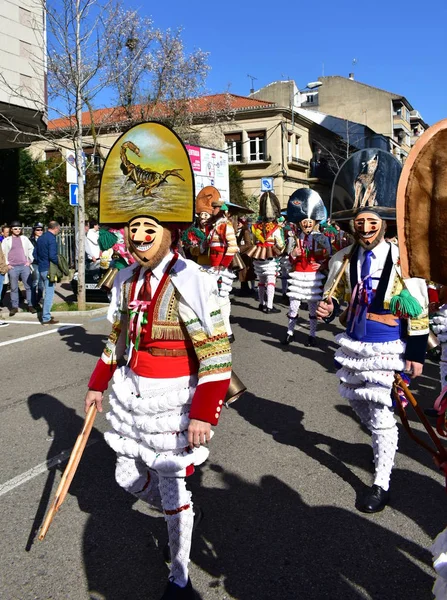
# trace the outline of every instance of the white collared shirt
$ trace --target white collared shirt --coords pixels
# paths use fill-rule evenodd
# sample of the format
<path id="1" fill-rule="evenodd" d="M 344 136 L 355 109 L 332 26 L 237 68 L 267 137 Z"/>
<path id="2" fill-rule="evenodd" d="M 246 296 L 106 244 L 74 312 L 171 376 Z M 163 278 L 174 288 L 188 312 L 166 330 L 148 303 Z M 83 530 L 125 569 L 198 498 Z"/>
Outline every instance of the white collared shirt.
<path id="1" fill-rule="evenodd" d="M 169 252 L 156 267 L 152 271 L 152 275 L 150 280 L 151 292 L 151 296 L 153 297 L 156 291 L 166 269 L 173 257 L 173 253 Z M 138 298 L 139 292 L 143 284 L 145 275 L 147 268 L 143 267 L 140 272 L 138 281 L 136 285 L 135 298 Z"/>

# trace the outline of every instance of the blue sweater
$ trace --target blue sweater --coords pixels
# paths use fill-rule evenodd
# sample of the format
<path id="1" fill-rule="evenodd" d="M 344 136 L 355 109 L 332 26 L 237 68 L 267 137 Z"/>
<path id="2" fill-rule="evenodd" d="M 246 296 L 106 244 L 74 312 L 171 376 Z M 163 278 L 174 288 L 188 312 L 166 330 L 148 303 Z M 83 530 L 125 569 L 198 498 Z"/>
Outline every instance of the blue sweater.
<path id="1" fill-rule="evenodd" d="M 49 271 L 50 261 L 58 265 L 57 246 L 56 236 L 48 230 L 38 239 L 34 251 L 34 258 L 40 272 L 44 272 Z"/>

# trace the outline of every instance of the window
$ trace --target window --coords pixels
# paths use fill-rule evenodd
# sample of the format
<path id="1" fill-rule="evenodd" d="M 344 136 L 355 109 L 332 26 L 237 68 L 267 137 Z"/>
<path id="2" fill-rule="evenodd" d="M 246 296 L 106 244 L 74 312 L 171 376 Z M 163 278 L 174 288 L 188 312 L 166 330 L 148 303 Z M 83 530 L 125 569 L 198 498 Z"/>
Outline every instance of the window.
<path id="1" fill-rule="evenodd" d="M 295 158 L 299 159 L 300 157 L 300 137 L 301 136 L 297 135 L 295 137 Z"/>
<path id="2" fill-rule="evenodd" d="M 292 143 L 293 135 L 290 133 L 288 133 L 288 146 L 287 153 L 288 161 L 291 162 L 293 158 L 292 149 Z"/>
<path id="3" fill-rule="evenodd" d="M 314 96 L 313 94 L 311 95 L 307 95 L 306 98 L 306 102 L 309 103 L 314 103 Z"/>
<path id="4" fill-rule="evenodd" d="M 260 161 L 265 160 L 266 156 L 265 151 L 265 137 L 266 139 L 265 131 L 258 131 L 254 132 L 248 132 L 249 142 L 249 161 Z"/>
<path id="5" fill-rule="evenodd" d="M 241 162 L 242 158 L 242 133 L 234 133 L 232 134 L 225 134 L 225 141 L 228 154 L 229 163 Z"/>
<path id="6" fill-rule="evenodd" d="M 85 147 L 84 151 L 86 162 L 86 168 L 90 169 L 93 173 L 99 173 L 101 169 L 101 155 L 94 153 L 94 147 Z"/>

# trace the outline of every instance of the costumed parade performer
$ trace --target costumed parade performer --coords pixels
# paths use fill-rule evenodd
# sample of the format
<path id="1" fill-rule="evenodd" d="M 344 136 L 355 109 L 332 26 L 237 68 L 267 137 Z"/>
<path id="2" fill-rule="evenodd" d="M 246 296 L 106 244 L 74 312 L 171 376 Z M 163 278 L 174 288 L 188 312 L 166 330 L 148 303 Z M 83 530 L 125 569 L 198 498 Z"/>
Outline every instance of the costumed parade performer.
<path id="1" fill-rule="evenodd" d="M 181 237 L 183 247 L 186 253 L 190 255 L 192 259 L 205 268 L 210 268 L 210 262 L 208 242 L 208 238 L 211 228 L 210 223 L 216 209 L 214 205 L 220 198 L 220 193 L 213 186 L 207 186 L 200 191 L 195 200 L 195 224 L 185 230 Z"/>
<path id="2" fill-rule="evenodd" d="M 316 225 L 326 217 L 326 210 L 322 199 L 318 193 L 309 189 L 302 188 L 295 191 L 289 199 L 287 210 L 287 220 L 297 225 L 300 232 L 296 237 L 296 244 L 289 257 L 291 268 L 289 275 L 287 296 L 290 300 L 290 306 L 288 314 L 288 328 L 283 344 L 287 345 L 293 340 L 296 323 L 301 303 L 307 301 L 309 313 L 309 324 L 310 332 L 305 346 L 315 346 L 317 323 L 316 311 L 318 303 L 322 298 L 325 276 L 321 268 L 323 263 L 328 257 L 330 253 L 330 243 L 327 237 L 315 229 Z"/>
<path id="3" fill-rule="evenodd" d="M 108 316 L 113 329 L 89 382 L 85 403 L 86 410 L 94 403 L 101 412 L 103 394 L 113 377 L 108 420 L 112 429 L 105 434 L 106 442 L 117 452 L 116 477 L 118 484 L 138 498 L 162 510 L 167 524 L 171 563 L 169 579 L 162 600 L 193 599 L 195 595 L 188 573 L 188 566 L 194 518 L 192 500 L 184 479 L 209 456 L 207 445 L 212 435 L 211 426 L 218 423 L 231 375 L 231 356 L 228 338 L 220 311 L 215 278 L 191 261 L 184 259 L 171 249 L 171 231 L 192 221 L 194 194 L 193 176 L 187 152 L 175 133 L 159 123 L 144 123 L 132 128 L 120 137 L 109 152 L 103 171 L 100 190 L 100 220 L 105 224 L 127 223 L 125 230 L 128 248 L 136 262 L 118 273 L 114 282 Z M 126 154 L 131 149 L 138 149 L 138 165 L 132 164 Z M 127 352 L 127 364 L 119 369 L 118 362 Z"/>
<path id="4" fill-rule="evenodd" d="M 253 259 L 253 266 L 259 281 L 258 286 L 259 310 L 268 313 L 281 312 L 273 306 L 278 270 L 278 264 L 276 258 L 280 256 L 284 249 L 284 243 L 280 227 L 277 220 L 280 216 L 281 209 L 279 201 L 272 191 L 262 193 L 260 201 L 259 221 L 251 226 L 255 245 L 246 254 Z"/>
<path id="5" fill-rule="evenodd" d="M 224 203 L 217 189 L 213 187 L 214 193 L 214 199 L 212 204 L 214 208 L 214 214 L 210 221 L 210 231 L 208 235 L 208 241 L 210 262 L 211 266 L 210 271 L 217 280 L 219 293 L 219 304 L 227 332 L 230 342 L 234 341 L 234 335 L 231 328 L 230 319 L 231 308 L 230 293 L 232 289 L 234 279 L 236 278 L 231 266 L 235 257 L 239 252 L 239 248 L 237 244 L 235 230 L 229 215 L 228 205 Z"/>
<path id="6" fill-rule="evenodd" d="M 332 257 L 323 300 L 318 305 L 317 316 L 330 321 L 337 313 L 339 305 L 346 300 L 349 304 L 346 320 L 346 332 L 335 337 L 340 347 L 334 355 L 339 366 L 340 395 L 348 401 L 362 422 L 371 432 L 375 468 L 374 483 L 357 507 L 363 512 L 374 513 L 382 510 L 389 503 L 389 483 L 398 443 L 398 431 L 393 412 L 392 391 L 395 373 L 404 371 L 414 378 L 422 373 L 429 330 L 427 290 L 425 280 L 418 278 L 403 278 L 400 263 L 398 246 L 384 241 L 387 225 L 395 222 L 397 186 L 402 166 L 391 154 L 377 149 L 367 149 L 354 154 L 343 164 L 334 181 L 331 202 L 331 216 L 339 223 L 351 224 L 356 243 L 340 251 Z"/>
<path id="7" fill-rule="evenodd" d="M 296 241 L 294 225 L 286 221 L 284 214 L 277 220 L 281 228 L 281 232 L 284 248 L 282 255 L 278 258 L 281 283 L 281 291 L 283 300 L 288 302 L 287 291 L 289 274 L 291 269 L 291 265 L 289 257 L 296 245 Z"/>
<path id="8" fill-rule="evenodd" d="M 446 416 L 447 402 L 446 359 L 445 348 L 447 340 L 447 331 L 445 286 L 447 286 L 447 213 L 445 207 L 445 201 L 447 194 L 447 118 L 432 126 L 420 136 L 407 157 L 399 184 L 397 206 L 398 228 L 398 240 L 400 251 L 402 273 L 409 277 L 419 277 L 442 286 L 439 295 L 440 308 L 434 329 L 443 347 L 443 360 L 440 365 L 441 377 L 441 393 L 435 402 L 438 418 L 436 428 L 439 435 L 447 438 L 447 423 Z M 433 565 L 437 575 L 433 590 L 436 600 L 447 600 L 447 527 L 435 540 L 431 548 L 433 556 Z M 445 447 L 438 438 L 433 439 L 433 431 L 429 431 L 425 423 L 427 430 L 438 451 L 432 452 L 435 462 L 447 478 L 447 455 Z M 424 449 L 429 450 L 427 444 L 423 443 Z M 418 441 L 418 437 L 414 435 L 413 440 Z"/>

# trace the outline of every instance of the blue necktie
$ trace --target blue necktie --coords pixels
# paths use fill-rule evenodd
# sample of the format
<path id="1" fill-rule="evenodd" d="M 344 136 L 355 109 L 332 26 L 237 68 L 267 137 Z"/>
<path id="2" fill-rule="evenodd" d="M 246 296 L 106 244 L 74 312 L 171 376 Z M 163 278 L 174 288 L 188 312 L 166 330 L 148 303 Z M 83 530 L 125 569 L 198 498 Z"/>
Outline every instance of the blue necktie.
<path id="1" fill-rule="evenodd" d="M 361 280 L 359 283 L 357 294 L 357 306 L 353 326 L 353 330 L 357 339 L 361 339 L 365 336 L 366 332 L 367 309 L 372 300 L 372 279 L 370 274 L 371 268 L 371 260 L 374 256 L 373 251 L 369 250 L 364 250 L 364 257 L 361 269 Z"/>

